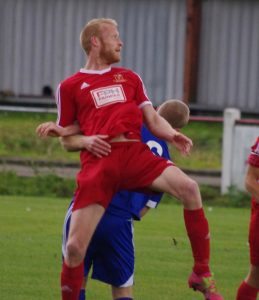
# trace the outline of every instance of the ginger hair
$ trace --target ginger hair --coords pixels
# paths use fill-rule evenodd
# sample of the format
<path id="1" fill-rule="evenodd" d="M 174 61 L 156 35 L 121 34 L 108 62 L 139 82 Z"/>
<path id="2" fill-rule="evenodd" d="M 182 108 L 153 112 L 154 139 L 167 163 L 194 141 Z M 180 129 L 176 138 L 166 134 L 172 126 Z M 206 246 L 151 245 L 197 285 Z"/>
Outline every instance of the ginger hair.
<path id="1" fill-rule="evenodd" d="M 118 26 L 117 22 L 113 19 L 107 18 L 96 18 L 98 19 L 93 19 L 91 20 L 85 25 L 80 34 L 80 43 L 82 48 L 85 52 L 88 55 L 91 49 L 91 39 L 93 36 L 100 37 L 101 30 L 101 26 L 104 24 L 106 24 L 113 25 L 117 27 Z"/>

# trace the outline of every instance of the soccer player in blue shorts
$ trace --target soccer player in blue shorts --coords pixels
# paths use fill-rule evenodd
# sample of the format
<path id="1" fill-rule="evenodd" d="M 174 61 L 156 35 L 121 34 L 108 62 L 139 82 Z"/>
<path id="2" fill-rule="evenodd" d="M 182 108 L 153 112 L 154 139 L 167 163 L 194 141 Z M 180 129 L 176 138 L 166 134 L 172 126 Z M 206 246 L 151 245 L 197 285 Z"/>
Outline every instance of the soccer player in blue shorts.
<path id="1" fill-rule="evenodd" d="M 111 285 L 112 289 L 112 295 L 114 300 L 129 300 L 133 299 L 134 263 L 133 223 L 133 220 L 140 220 L 147 212 L 151 208 L 156 208 L 162 197 L 162 193 L 151 195 L 123 190 L 117 193 L 108 207 L 97 228 L 92 239 L 84 261 L 84 269 L 85 281 L 80 292 L 79 300 L 85 300 L 85 287 L 88 275 L 92 266 L 92 278 Z M 189 119 L 189 109 L 182 101 L 176 100 L 168 100 L 162 104 L 158 110 L 159 114 L 165 118 L 175 128 L 180 128 L 187 124 Z M 146 143 L 154 154 L 170 160 L 170 156 L 166 142 L 152 135 L 147 128 L 143 125 L 141 134 L 143 143 Z M 65 248 L 69 229 L 73 203 L 73 199 L 66 214 L 64 225 L 62 249 L 63 257 L 65 254 Z M 72 150 L 74 142 L 70 140 L 62 140 L 66 148 Z M 79 148 L 79 143 L 77 142 L 75 149 Z"/>

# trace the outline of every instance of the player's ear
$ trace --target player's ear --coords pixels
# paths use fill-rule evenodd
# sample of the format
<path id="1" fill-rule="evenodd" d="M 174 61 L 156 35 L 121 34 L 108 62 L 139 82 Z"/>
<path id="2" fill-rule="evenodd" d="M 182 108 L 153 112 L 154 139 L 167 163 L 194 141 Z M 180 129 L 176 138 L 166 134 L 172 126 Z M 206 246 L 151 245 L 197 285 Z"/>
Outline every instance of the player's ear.
<path id="1" fill-rule="evenodd" d="M 98 47 L 100 44 L 100 40 L 97 36 L 93 36 L 89 39 L 91 40 L 91 45 L 94 47 Z"/>

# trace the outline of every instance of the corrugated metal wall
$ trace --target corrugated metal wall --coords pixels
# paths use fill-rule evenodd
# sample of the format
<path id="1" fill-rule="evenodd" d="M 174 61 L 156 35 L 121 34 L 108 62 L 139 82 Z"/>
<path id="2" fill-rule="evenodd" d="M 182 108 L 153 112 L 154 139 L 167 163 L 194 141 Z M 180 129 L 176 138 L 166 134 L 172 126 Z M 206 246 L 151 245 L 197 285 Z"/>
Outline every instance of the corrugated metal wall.
<path id="1" fill-rule="evenodd" d="M 200 59 L 198 84 L 198 92 L 197 103 L 204 106 L 217 108 L 232 107 L 236 107 L 245 111 L 255 111 L 259 112 L 259 101 L 258 97 L 259 91 L 259 0 L 210 0 L 203 2 Z"/>
<path id="2" fill-rule="evenodd" d="M 186 0 L 107 0 L 0 0 L 0 90 L 11 90 L 18 94 L 40 94 L 43 85 L 51 85 L 54 89 L 60 80 L 78 70 L 84 63 L 84 56 L 79 44 L 79 33 L 85 22 L 94 17 L 111 17 L 117 20 L 120 26 L 120 31 L 124 44 L 122 65 L 133 69 L 141 75 L 146 85 L 149 95 L 157 105 L 167 98 L 183 98 L 183 76 L 186 11 Z M 198 83 L 197 105 L 202 107 L 222 109 L 226 107 L 236 107 L 246 111 L 259 111 L 259 101 L 257 97 L 259 89 L 259 0 L 204 0 L 202 4 L 202 20 Z"/>
<path id="3" fill-rule="evenodd" d="M 147 88 L 149 96 L 153 99 L 154 104 L 158 104 L 167 98 L 182 98 L 185 28 L 185 1 L 177 0 L 75 0 L 0 0 L 0 90 L 11 90 L 16 94 L 40 94 L 43 85 L 50 85 L 55 89 L 59 81 L 77 71 L 85 62 L 84 56 L 79 43 L 79 34 L 86 21 L 95 17 L 110 17 L 118 20 L 120 32 L 124 45 L 122 65 L 133 69 L 141 75 Z"/>

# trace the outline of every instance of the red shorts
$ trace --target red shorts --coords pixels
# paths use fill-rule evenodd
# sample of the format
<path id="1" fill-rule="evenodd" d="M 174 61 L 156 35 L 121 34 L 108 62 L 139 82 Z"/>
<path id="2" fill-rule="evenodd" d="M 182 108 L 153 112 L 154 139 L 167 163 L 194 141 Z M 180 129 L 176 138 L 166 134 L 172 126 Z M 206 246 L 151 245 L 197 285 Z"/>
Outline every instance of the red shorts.
<path id="1" fill-rule="evenodd" d="M 82 162 L 82 168 L 77 177 L 77 188 L 73 210 L 81 208 L 94 203 L 97 203 L 101 205 L 105 208 L 108 206 L 114 194 L 120 190 L 125 189 L 130 190 L 143 189 L 148 187 L 163 171 L 166 167 L 174 165 L 172 162 L 160 157 L 155 156 L 150 150 L 148 146 L 141 142 L 117 142 L 112 144 L 112 152 L 106 157 L 98 158 L 90 154 L 86 154 Z"/>

